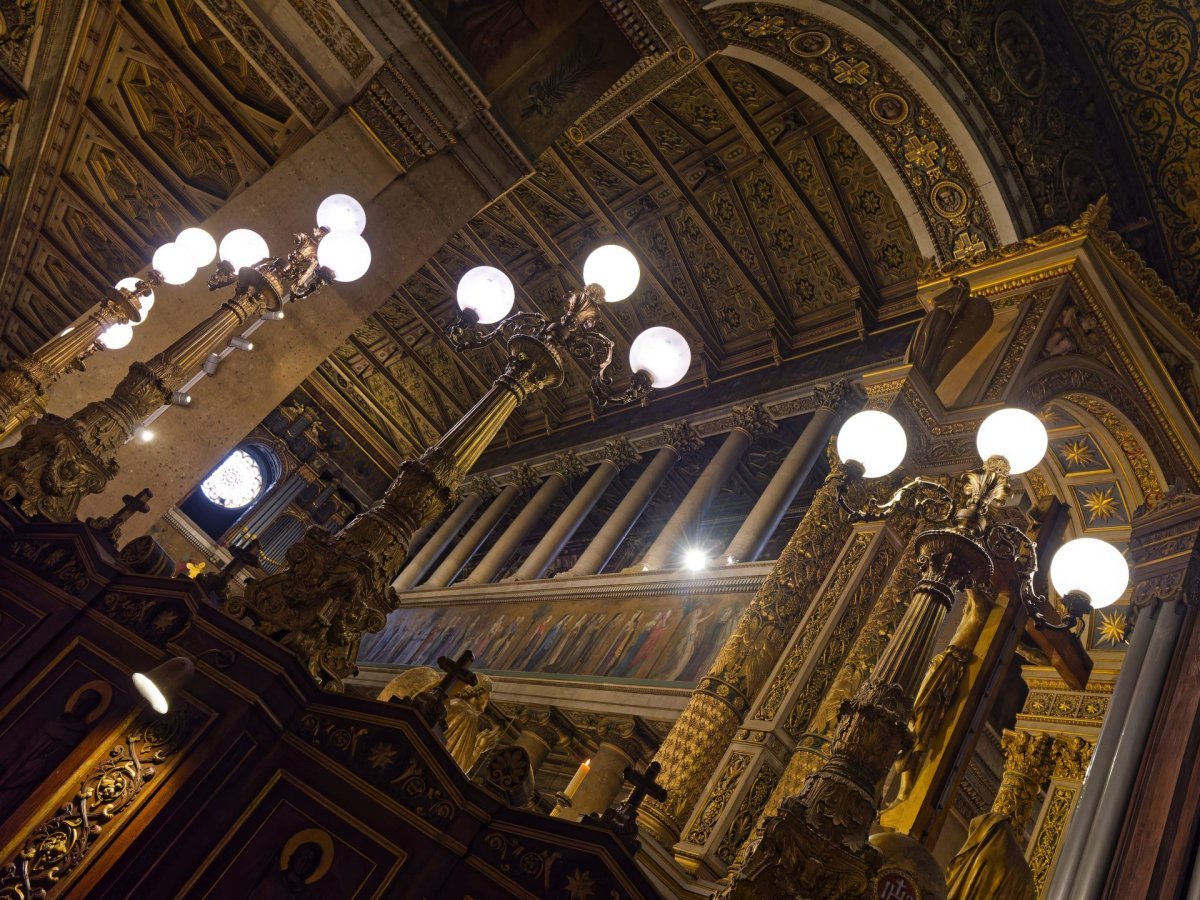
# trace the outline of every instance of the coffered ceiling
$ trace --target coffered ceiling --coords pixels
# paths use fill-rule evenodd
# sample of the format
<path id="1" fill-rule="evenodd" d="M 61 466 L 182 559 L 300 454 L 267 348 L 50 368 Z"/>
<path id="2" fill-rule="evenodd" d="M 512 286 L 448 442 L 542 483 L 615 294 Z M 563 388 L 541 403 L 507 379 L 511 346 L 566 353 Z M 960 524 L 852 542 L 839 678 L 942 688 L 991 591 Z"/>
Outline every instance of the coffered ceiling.
<path id="1" fill-rule="evenodd" d="M 616 339 L 620 383 L 629 341 L 646 326 L 670 325 L 688 337 L 695 363 L 675 394 L 861 335 L 866 320 L 913 311 L 911 302 L 898 300 L 910 286 L 921 261 L 911 234 L 891 194 L 858 145 L 809 98 L 751 65 L 720 57 L 672 87 L 630 118 L 581 147 L 562 143 L 540 158 L 536 176 L 479 215 L 447 244 L 303 384 L 303 391 L 359 437 L 385 467 L 432 442 L 482 394 L 500 368 L 499 352 L 455 353 L 442 337 L 442 327 L 453 315 L 456 280 L 471 266 L 486 263 L 504 268 L 518 288 L 518 306 L 553 314 L 563 292 L 580 283 L 581 264 L 593 246 L 616 240 L 632 248 L 642 264 L 642 283 L 631 298 L 604 307 L 605 330 Z M 537 439 L 553 430 L 589 424 L 601 413 L 588 400 L 584 373 L 572 368 L 562 388 L 545 392 L 514 415 L 502 438 L 511 444 Z"/>

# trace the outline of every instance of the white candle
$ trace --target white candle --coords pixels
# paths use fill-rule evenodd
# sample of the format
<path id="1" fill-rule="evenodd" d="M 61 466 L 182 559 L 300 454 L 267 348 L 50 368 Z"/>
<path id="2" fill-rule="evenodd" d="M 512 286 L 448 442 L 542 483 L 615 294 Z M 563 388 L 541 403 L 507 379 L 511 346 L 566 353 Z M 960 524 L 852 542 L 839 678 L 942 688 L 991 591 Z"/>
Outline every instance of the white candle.
<path id="1" fill-rule="evenodd" d="M 564 791 L 564 795 L 568 798 L 572 798 L 587 775 L 590 770 L 590 758 L 582 763 Z"/>

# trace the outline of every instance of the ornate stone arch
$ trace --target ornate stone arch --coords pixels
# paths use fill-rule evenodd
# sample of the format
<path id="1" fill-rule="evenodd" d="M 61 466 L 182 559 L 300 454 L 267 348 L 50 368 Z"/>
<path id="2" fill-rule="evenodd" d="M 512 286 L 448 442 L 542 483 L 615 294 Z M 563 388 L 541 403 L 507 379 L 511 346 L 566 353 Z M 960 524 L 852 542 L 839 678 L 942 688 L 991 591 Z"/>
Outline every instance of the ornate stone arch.
<path id="1" fill-rule="evenodd" d="M 1176 479 L 1192 480 L 1190 469 L 1175 447 L 1175 443 L 1149 412 L 1140 394 L 1116 373 L 1087 357 L 1072 354 L 1044 360 L 1033 366 L 1025 375 L 1020 393 L 1027 397 L 1032 409 L 1041 409 L 1053 400 L 1065 400 L 1083 409 L 1103 425 L 1123 452 L 1144 496 L 1163 491 Z M 1146 455 L 1144 459 L 1139 457 L 1138 448 Z"/>
<path id="2" fill-rule="evenodd" d="M 838 121 L 863 147 L 889 185 L 905 213 L 922 253 L 941 259 L 963 258 L 1012 240 L 1029 225 L 1019 206 L 1005 201 L 997 182 L 1012 183 L 1011 177 L 998 178 L 947 100 L 927 81 L 919 91 L 906 74 L 902 74 L 875 47 L 887 44 L 899 54 L 903 53 L 863 18 L 858 20 L 861 36 L 832 21 L 782 4 L 721 3 L 706 10 L 707 18 L 727 54 L 756 64 L 799 86 L 827 107 L 838 107 Z M 947 127 L 942 117 L 954 120 L 954 128 Z M 968 137 L 965 149 L 955 137 Z M 838 15 L 843 23 L 852 17 Z"/>

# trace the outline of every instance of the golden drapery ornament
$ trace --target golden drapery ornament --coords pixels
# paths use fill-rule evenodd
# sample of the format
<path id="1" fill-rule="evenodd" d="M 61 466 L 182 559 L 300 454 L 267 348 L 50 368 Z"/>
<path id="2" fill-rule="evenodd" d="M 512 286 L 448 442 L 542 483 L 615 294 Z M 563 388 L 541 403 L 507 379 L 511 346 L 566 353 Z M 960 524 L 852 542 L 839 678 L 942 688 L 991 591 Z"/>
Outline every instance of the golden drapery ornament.
<path id="1" fill-rule="evenodd" d="M 469 772 L 483 753 L 495 745 L 501 731 L 500 727 L 482 728 L 484 712 L 490 700 L 492 682 L 488 676 L 476 673 L 476 685 L 463 687 L 446 703 L 446 724 L 443 737 L 448 751 L 464 772 Z M 443 673 L 431 667 L 422 666 L 405 670 L 394 677 L 377 696 L 380 701 L 396 699 L 409 700 L 433 688 L 442 681 Z"/>

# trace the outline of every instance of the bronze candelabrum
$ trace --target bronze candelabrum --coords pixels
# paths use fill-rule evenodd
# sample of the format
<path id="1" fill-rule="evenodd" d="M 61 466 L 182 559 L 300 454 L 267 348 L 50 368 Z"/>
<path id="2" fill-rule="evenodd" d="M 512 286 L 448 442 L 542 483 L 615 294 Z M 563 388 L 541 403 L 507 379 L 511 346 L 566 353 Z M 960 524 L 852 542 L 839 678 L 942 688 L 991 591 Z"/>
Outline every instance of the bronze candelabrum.
<path id="1" fill-rule="evenodd" d="M 287 551 L 285 568 L 263 579 L 248 581 L 242 596 L 230 596 L 225 608 L 234 615 L 249 617 L 259 629 L 294 649 L 314 678 L 330 690 L 341 690 L 343 679 L 357 673 L 356 660 L 361 635 L 383 628 L 387 614 L 400 604 L 392 583 L 401 569 L 414 531 L 439 517 L 457 488 L 518 406 L 539 391 L 562 384 L 565 360 L 572 357 L 590 373 L 592 395 L 600 406 L 645 399 L 650 390 L 650 377 L 636 374 L 628 390 L 618 394 L 611 389 L 612 340 L 598 331 L 603 287 L 591 284 L 564 297 L 562 316 L 553 319 L 534 312 L 515 312 L 488 331 L 480 328 L 478 317 L 466 311 L 446 326 L 447 339 L 460 352 L 498 343 L 506 353 L 503 370 L 483 397 L 435 443 L 416 458 L 405 460 L 381 500 L 333 535 L 315 527 Z"/>
<path id="2" fill-rule="evenodd" d="M 141 300 L 162 282 L 161 275 L 153 269 L 144 280 L 138 280 L 133 290 L 119 287 L 82 321 L 51 339 L 27 357 L 10 364 L 0 375 L 0 441 L 9 436 L 30 420 L 42 415 L 46 389 L 70 370 L 82 370 L 83 362 L 101 347 L 99 337 L 112 325 L 139 322 L 142 315 Z"/>
<path id="3" fill-rule="evenodd" d="M 269 311 L 279 311 L 285 302 L 308 297 L 333 280 L 333 272 L 319 264 L 316 251 L 327 230 L 319 227 L 310 233 L 296 234 L 296 248 L 284 258 L 269 258 L 235 272 L 229 264 L 221 263 L 209 282 L 210 291 L 237 285 L 233 294 L 214 313 L 148 362 L 135 362 L 109 397 L 89 404 L 66 419 L 50 414 L 23 429 L 19 443 L 0 450 L 0 498 L 18 503 L 23 512 L 57 521 L 71 521 L 85 495 L 102 492 L 119 470 L 115 455 L 149 415 L 178 398 L 180 390 L 211 354 L 222 350 L 244 329 L 246 322 Z M 132 295 L 120 301 L 121 314 L 128 316 L 133 302 Z"/>

